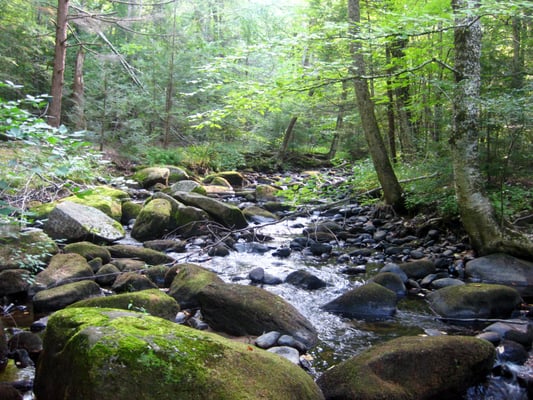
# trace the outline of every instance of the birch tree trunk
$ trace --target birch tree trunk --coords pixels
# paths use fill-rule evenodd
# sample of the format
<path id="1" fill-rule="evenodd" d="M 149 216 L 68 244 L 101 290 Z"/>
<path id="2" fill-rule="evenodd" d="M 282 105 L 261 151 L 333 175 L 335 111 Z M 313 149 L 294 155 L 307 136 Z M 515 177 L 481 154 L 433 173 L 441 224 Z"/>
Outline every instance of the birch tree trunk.
<path id="1" fill-rule="evenodd" d="M 478 0 L 451 0 L 456 17 L 454 34 L 455 56 L 455 73 L 456 83 L 454 107 L 454 127 L 450 142 L 452 153 L 456 196 L 462 222 L 471 242 L 472 247 L 480 255 L 501 252 L 528 259 L 533 259 L 533 243 L 526 236 L 499 224 L 492 206 L 484 190 L 479 164 L 478 142 L 480 131 L 480 111 L 479 106 L 481 79 L 480 62 L 482 32 L 480 18 L 474 14 L 479 5 Z"/>
<path id="2" fill-rule="evenodd" d="M 56 27 L 55 48 L 53 72 L 51 87 L 51 93 L 52 101 L 48 110 L 47 116 L 48 122 L 51 126 L 59 127 L 61 120 L 62 94 L 64 83 L 64 79 L 66 52 L 67 31 L 69 0 L 58 0 Z"/>
<path id="3" fill-rule="evenodd" d="M 402 189 L 393 170 L 392 165 L 388 157 L 386 148 L 379 127 L 375 114 L 374 103 L 371 97 L 367 81 L 363 78 L 365 74 L 366 68 L 364 56 L 361 50 L 361 44 L 355 39 L 359 33 L 360 13 L 360 4 L 359 0 L 348 0 L 348 13 L 351 30 L 352 40 L 350 49 L 353 60 L 353 71 L 355 78 L 355 84 L 354 82 L 358 108 L 365 137 L 377 176 L 382 188 L 385 202 L 389 205 L 396 207 L 401 207 L 403 200 L 402 193 Z"/>

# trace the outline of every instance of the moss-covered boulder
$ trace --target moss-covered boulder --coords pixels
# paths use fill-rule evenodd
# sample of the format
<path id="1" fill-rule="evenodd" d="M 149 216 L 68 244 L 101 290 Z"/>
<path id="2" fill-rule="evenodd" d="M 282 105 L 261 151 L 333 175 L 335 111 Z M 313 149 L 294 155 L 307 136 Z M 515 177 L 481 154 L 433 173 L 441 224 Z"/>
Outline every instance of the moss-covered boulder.
<path id="1" fill-rule="evenodd" d="M 510 287 L 502 285 L 480 284 L 469 283 L 465 285 L 451 286 L 440 289 L 430 293 L 427 297 L 430 307 L 439 315 L 445 318 L 454 319 L 467 319 L 506 318 L 510 317 L 513 311 L 521 304 L 522 300 L 520 294 L 514 289 Z"/>
<path id="2" fill-rule="evenodd" d="M 76 253 L 70 253 L 66 254 L 63 253 L 53 256 L 47 268 L 37 274 L 35 278 L 34 288 L 36 291 L 76 281 L 90 279 L 94 279 L 94 272 L 84 257 Z"/>
<path id="3" fill-rule="evenodd" d="M 33 298 L 33 304 L 34 312 L 38 314 L 56 311 L 66 307 L 69 305 L 81 300 L 102 295 L 101 289 L 98 284 L 92 281 L 82 281 L 80 282 L 74 282 L 38 292 Z"/>
<path id="4" fill-rule="evenodd" d="M 157 239 L 169 232 L 172 214 L 172 205 L 165 199 L 159 198 L 155 198 L 145 204 L 136 219 L 130 235 L 137 240 L 142 241 Z"/>
<path id="5" fill-rule="evenodd" d="M 169 193 L 180 192 L 192 192 L 197 193 L 203 195 L 207 194 L 205 187 L 201 184 L 195 181 L 191 180 L 183 180 L 173 184 L 169 189 Z"/>
<path id="6" fill-rule="evenodd" d="M 409 278 L 414 279 L 421 279 L 430 274 L 435 273 L 436 269 L 435 263 L 430 260 L 418 260 L 399 264 L 399 267 L 406 273 Z"/>
<path id="7" fill-rule="evenodd" d="M 317 381 L 327 399 L 392 400 L 414 400 L 455 399 L 460 398 L 467 388 L 483 380 L 492 368 L 494 356 L 494 347 L 489 342 L 471 337 L 449 336 L 438 336 L 434 337 L 404 337 L 371 347 L 370 349 L 332 368 L 319 377 Z"/>
<path id="8" fill-rule="evenodd" d="M 250 346 L 225 339 L 217 335 L 196 330 L 145 314 L 111 309 L 73 308 L 57 312 L 50 318 L 44 338 L 44 349 L 37 367 L 34 388 L 35 396 L 40 399 L 98 400 L 197 400 L 228 399 L 252 400 L 263 399 L 305 400 L 322 399 L 322 394 L 310 376 L 281 357 Z"/>
<path id="9" fill-rule="evenodd" d="M 68 244 L 64 247 L 63 252 L 66 253 L 76 253 L 84 257 L 88 261 L 92 260 L 96 258 L 100 258 L 104 264 L 109 262 L 111 260 L 111 256 L 108 249 L 102 246 L 86 241 L 79 242 Z"/>
<path id="10" fill-rule="evenodd" d="M 396 293 L 377 283 L 371 282 L 355 288 L 345 293 L 321 307 L 326 311 L 342 315 L 348 317 L 369 320 L 376 320 L 389 318 L 395 314 L 398 299 Z"/>
<path id="11" fill-rule="evenodd" d="M 262 202 L 269 201 L 273 201 L 277 199 L 277 194 L 280 190 L 280 189 L 270 185 L 266 184 L 260 184 L 256 186 L 255 191 L 255 196 L 256 200 Z"/>
<path id="12" fill-rule="evenodd" d="M 129 293 L 123 293 L 109 296 L 93 298 L 80 301 L 70 305 L 68 308 L 77 307 L 87 307 L 110 308 L 146 312 L 151 315 L 173 321 L 180 308 L 176 301 L 165 293 L 157 289 L 150 289 Z"/>
<path id="13" fill-rule="evenodd" d="M 311 323 L 295 308 L 280 297 L 259 287 L 236 284 L 219 284 L 215 283 L 206 286 L 199 292 L 197 296 L 204 319 L 214 330 L 237 336 L 254 335 L 260 335 L 265 332 L 275 331 L 292 336 L 301 342 L 309 349 L 317 343 L 317 332 Z"/>
<path id="14" fill-rule="evenodd" d="M 150 188 L 157 184 L 169 185 L 168 184 L 170 174 L 170 170 L 165 167 L 148 167 L 139 170 L 133 174 L 132 179 L 139 183 L 143 188 Z"/>
<path id="15" fill-rule="evenodd" d="M 212 174 L 205 177 L 203 181 L 210 184 L 217 185 L 221 182 L 225 181 L 229 184 L 229 187 L 242 187 L 246 185 L 246 180 L 244 176 L 240 172 L 234 171 L 224 171 Z M 220 179 L 220 178 L 224 180 L 222 181 Z"/>
<path id="16" fill-rule="evenodd" d="M 96 208 L 71 202 L 66 201 L 57 204 L 49 215 L 47 220 L 44 226 L 44 230 L 54 239 L 63 239 L 69 241 L 73 241 L 88 240 L 94 242 L 110 242 L 121 239 L 125 236 L 125 231 L 120 223 Z"/>
<path id="17" fill-rule="evenodd" d="M 125 201 L 122 205 L 122 215 L 121 222 L 125 225 L 129 225 L 131 221 L 137 218 L 142 209 L 142 204 L 132 201 Z"/>
<path id="18" fill-rule="evenodd" d="M 223 280 L 215 273 L 194 264 L 186 263 L 184 264 L 178 264 L 172 268 L 175 275 L 170 286 L 168 294 L 174 298 L 179 303 L 182 308 L 195 308 L 200 306 L 197 298 L 198 293 L 206 286 L 212 283 L 218 283 L 222 284 Z"/>
<path id="19" fill-rule="evenodd" d="M 108 263 L 104 265 L 96 271 L 95 276 L 95 280 L 99 285 L 104 286 L 112 286 L 116 279 L 120 274 L 120 270 L 113 264 Z"/>
<path id="20" fill-rule="evenodd" d="M 468 280 L 472 282 L 477 282 L 499 284 L 510 286 L 516 289 L 524 298 L 533 299 L 533 262 L 520 259 L 506 254 L 497 253 L 477 258 L 466 263 L 465 268 L 465 272 Z"/>
<path id="21" fill-rule="evenodd" d="M 208 213 L 214 220 L 229 228 L 241 229 L 247 227 L 248 223 L 242 211 L 237 207 L 212 198 L 193 193 L 176 192 L 173 195 L 176 199 L 185 204 L 193 207 L 201 209 Z"/>
<path id="22" fill-rule="evenodd" d="M 6 224 L 0 227 L 0 270 L 11 269 L 17 269 L 22 266 L 26 269 L 33 272 L 32 270 L 48 263 L 51 257 L 59 251 L 56 243 L 44 232 L 38 229 L 34 229 L 21 231 L 18 226 Z"/>
<path id="23" fill-rule="evenodd" d="M 263 208 L 256 206 L 250 206 L 243 209 L 243 213 L 248 220 L 258 223 L 263 223 L 275 221 L 279 219 L 275 214 Z"/>
<path id="24" fill-rule="evenodd" d="M 11 269 L 7 270 L 0 271 L 0 297 L 19 294 L 23 295 L 23 294 L 27 292 L 30 287 L 30 282 L 32 278 L 29 271 L 24 269 Z"/>
<path id="25" fill-rule="evenodd" d="M 113 245 L 111 246 L 106 246 L 113 258 L 137 258 L 144 261 L 148 264 L 153 265 L 172 263 L 174 259 L 162 252 L 146 248 L 130 245 Z"/>
<path id="26" fill-rule="evenodd" d="M 190 180 L 190 176 L 188 172 L 184 169 L 183 168 L 171 165 L 167 165 L 164 167 L 168 168 L 169 172 L 169 176 L 168 180 L 169 184 L 172 184 L 181 181 Z"/>
<path id="27" fill-rule="evenodd" d="M 110 217 L 117 221 L 120 221 L 122 216 L 122 202 L 130 198 L 128 193 L 119 189 L 103 185 L 88 189 L 80 192 L 73 196 L 67 197 L 61 201 L 68 201 L 93 207 L 103 212 Z"/>
<path id="28" fill-rule="evenodd" d="M 399 275 L 392 272 L 380 272 L 371 279 L 371 281 L 377 283 L 394 292 L 399 297 L 403 297 L 407 294 L 407 290 L 405 285 L 402 279 Z"/>
<path id="29" fill-rule="evenodd" d="M 138 273 L 132 272 L 126 272 L 120 274 L 115 280 L 111 288 L 117 293 L 133 292 L 150 289 L 158 289 L 157 285 L 144 275 Z"/>

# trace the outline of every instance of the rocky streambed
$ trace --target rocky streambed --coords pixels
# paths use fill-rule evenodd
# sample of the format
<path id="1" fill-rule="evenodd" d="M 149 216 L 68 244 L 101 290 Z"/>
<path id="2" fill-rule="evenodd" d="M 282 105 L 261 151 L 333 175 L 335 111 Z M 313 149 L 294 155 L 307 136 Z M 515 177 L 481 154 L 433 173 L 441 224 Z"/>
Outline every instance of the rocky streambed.
<path id="1" fill-rule="evenodd" d="M 24 305 L 30 315 L 7 335 L 9 353 L 8 370 L 12 375 L 0 374 L 0 380 L 12 382 L 31 399 L 32 365 L 24 366 L 25 347 L 13 344 L 21 342 L 19 328 L 31 324 L 34 331 L 45 328 L 33 319 L 32 310 L 46 315 L 80 300 L 154 288 L 177 300 L 173 321 L 202 330 L 213 330 L 253 347 L 270 348 L 290 359 L 319 384 L 326 397 L 347 396 L 362 384 L 367 390 L 401 380 L 389 393 L 410 398 L 439 398 L 437 393 L 447 393 L 447 381 L 469 399 L 524 399 L 531 395 L 532 365 L 530 352 L 533 335 L 530 306 L 533 268 L 530 263 L 501 255 L 475 259 L 460 232 L 436 221 L 405 219 L 386 208 L 380 209 L 350 203 L 329 207 L 315 207 L 297 214 L 286 212 L 266 185 L 248 185 L 245 191 L 238 175 L 203 185 L 181 178 L 180 190 L 169 185 L 169 170 L 162 180 L 143 184 L 147 187 L 164 184 L 163 190 L 147 199 L 151 192 L 123 187 L 124 195 L 113 192 L 117 202 L 103 208 L 111 220 L 88 233 L 78 228 L 87 225 L 86 209 L 66 203 L 50 212 L 44 227 L 50 236 L 70 239 L 47 263 L 47 268 L 36 275 L 34 283 L 25 276 L 16 281 L 20 290 L 4 289 L 4 324 L 9 325 L 19 304 L 24 316 Z M 273 307 L 281 298 L 284 303 L 274 312 L 242 307 L 243 299 L 263 298 Z M 480 343 L 444 342 L 439 338 L 468 338 L 482 337 L 492 346 L 476 348 Z M 151 309 L 147 302 L 139 306 L 130 300 L 120 308 L 144 312 Z M 75 260 L 66 254 L 80 255 L 82 269 L 66 273 Z M 355 371 L 376 379 L 361 382 L 345 371 Z M 0 274 L 22 274 L 6 261 Z M 425 383 L 414 385 L 402 370 L 411 371 L 412 380 L 427 378 Z M 465 350 L 489 356 L 482 363 Z M 41 253 L 55 254 L 40 238 Z M 185 194 L 184 185 L 192 190 L 205 189 L 203 194 Z M 338 391 L 342 382 L 352 379 L 355 385 Z M 427 375 L 417 375 L 417 365 L 426 365 Z M 418 339 L 431 338 L 428 351 Z M 375 352 L 370 361 L 362 360 L 370 349 Z M 79 284 L 67 294 L 59 288 Z M 219 203 L 231 205 L 230 209 L 212 208 Z M 81 247 L 90 238 L 99 245 Z M 66 221 L 78 219 L 84 222 L 73 226 Z M 122 233 L 114 220 L 129 228 Z M 288 312 L 289 323 L 277 317 Z M 150 248 L 149 256 L 135 250 Z M 358 366 L 348 365 L 352 359 L 361 361 Z M 250 314 L 262 316 L 250 322 Z M 41 381 L 53 375 L 43 372 Z M 89 217 L 96 218 L 92 204 Z M 246 287 L 243 297 L 234 296 Z M 10 230 L 4 238 L 17 236 Z M 126 212 L 136 205 L 137 213 Z M 440 375 L 438 384 L 429 381 Z M 392 359 L 383 356 L 393 351 Z M 444 369 L 431 369 L 438 364 Z M 77 199 L 88 200 L 89 195 Z"/>

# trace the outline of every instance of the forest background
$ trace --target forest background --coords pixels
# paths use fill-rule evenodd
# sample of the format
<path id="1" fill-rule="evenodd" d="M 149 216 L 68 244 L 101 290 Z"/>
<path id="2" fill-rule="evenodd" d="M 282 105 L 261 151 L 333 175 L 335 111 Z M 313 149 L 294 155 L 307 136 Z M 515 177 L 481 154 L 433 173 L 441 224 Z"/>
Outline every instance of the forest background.
<path id="1" fill-rule="evenodd" d="M 188 1 L 60 0 L 56 3 L 39 0 L 0 0 L 0 95 L 1 111 L 0 134 L 5 142 L 14 139 L 40 144 L 40 151 L 26 151 L 23 162 L 21 147 L 13 158 L 13 148 L 6 150 L 7 167 L 0 178 L 0 190 L 5 199 L 15 190 L 62 181 L 82 182 L 96 178 L 102 163 L 94 149 L 111 154 L 118 163 L 183 165 L 199 172 L 249 168 L 264 172 L 320 166 L 348 169 L 348 178 L 331 193 L 320 176 L 309 180 L 305 186 L 289 187 L 285 194 L 297 201 L 315 197 L 333 197 L 380 187 L 369 147 L 354 82 L 365 81 L 379 133 L 394 171 L 402 183 L 402 197 L 408 212 L 436 211 L 440 217 L 455 219 L 459 213 L 454 189 L 453 162 L 454 109 L 457 98 L 456 42 L 463 20 L 466 30 L 478 22 L 482 23 L 480 91 L 474 96 L 480 122 L 476 129 L 482 184 L 501 223 L 526 219 L 533 213 L 533 156 L 531 55 L 533 19 L 532 1 L 366 0 L 361 1 L 323 0 L 270 1 L 266 0 L 210 0 Z M 59 96 L 51 79 L 61 70 Z M 13 202 L 3 200 L 4 214 L 14 212 Z M 365 69 L 358 69 L 355 54 L 360 55 Z M 58 59 L 58 46 L 63 47 L 65 60 Z M 357 3 L 357 22 L 349 6 Z M 459 3 L 467 3 L 458 18 Z M 66 38 L 57 42 L 61 28 Z M 61 9 L 65 10 L 64 25 L 60 19 Z"/>

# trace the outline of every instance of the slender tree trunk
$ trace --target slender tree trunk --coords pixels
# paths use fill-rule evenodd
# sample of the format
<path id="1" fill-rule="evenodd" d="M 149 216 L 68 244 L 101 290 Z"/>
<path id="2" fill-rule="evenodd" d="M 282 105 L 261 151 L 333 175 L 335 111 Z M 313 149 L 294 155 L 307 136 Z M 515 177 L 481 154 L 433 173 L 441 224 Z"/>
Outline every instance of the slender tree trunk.
<path id="1" fill-rule="evenodd" d="M 85 53 L 82 46 L 80 46 L 76 57 L 74 72 L 74 76 L 72 88 L 73 94 L 72 94 L 74 117 L 74 123 L 77 130 L 81 130 L 86 129 L 86 124 L 84 112 L 84 91 L 83 68 L 85 57 Z"/>
<path id="2" fill-rule="evenodd" d="M 365 74 L 365 62 L 360 43 L 356 40 L 352 40 L 350 48 L 353 60 L 352 68 L 355 78 L 355 89 L 359 113 L 361 120 L 363 129 L 375 170 L 379 181 L 383 190 L 384 199 L 387 204 L 397 207 L 401 207 L 403 199 L 402 196 L 402 189 L 398 181 L 388 157 L 385 145 L 381 135 L 375 113 L 374 103 L 371 98 L 367 81 L 363 77 Z M 359 33 L 360 13 L 360 4 L 359 0 L 348 0 L 348 13 L 352 38 L 355 39 Z"/>
<path id="3" fill-rule="evenodd" d="M 392 79 L 389 77 L 386 82 L 387 88 L 387 95 L 388 99 L 387 106 L 387 113 L 388 127 L 387 134 L 389 146 L 389 150 L 391 158 L 393 163 L 397 163 L 396 136 L 395 116 L 394 109 L 394 95 L 392 85 Z M 385 50 L 386 54 L 386 61 L 389 65 L 391 61 L 391 53 L 388 45 Z M 394 68 L 390 68 L 388 72 L 390 73 L 394 73 Z"/>
<path id="4" fill-rule="evenodd" d="M 456 15 L 456 27 L 454 32 L 455 46 L 455 61 L 456 89 L 454 105 L 454 130 L 450 141 L 453 158 L 454 175 L 456 194 L 461 218 L 472 245 L 479 255 L 502 252 L 533 260 L 533 243 L 526 237 L 499 224 L 492 206 L 484 190 L 479 164 L 478 143 L 480 131 L 480 118 L 479 105 L 481 78 L 480 71 L 480 62 L 482 33 L 480 19 L 474 14 L 479 5 L 478 0 L 452 0 L 452 6 Z"/>
<path id="5" fill-rule="evenodd" d="M 340 138 L 343 131 L 344 123 L 344 116 L 346 107 L 347 93 L 347 82 L 343 80 L 342 86 L 341 99 L 341 103 L 339 106 L 336 122 L 335 130 L 333 139 L 330 148 L 328 155 L 328 159 L 330 160 L 334 158 L 338 149 Z"/>
<path id="6" fill-rule="evenodd" d="M 286 159 L 287 154 L 290 143 L 293 141 L 294 133 L 294 127 L 296 123 L 298 118 L 297 116 L 293 116 L 290 121 L 284 134 L 284 136 L 283 141 L 280 153 L 280 160 L 283 161 Z"/>
<path id="7" fill-rule="evenodd" d="M 52 100 L 47 115 L 48 122 L 51 126 L 58 127 L 61 122 L 62 94 L 64 83 L 64 77 L 66 53 L 67 29 L 67 22 L 69 4 L 69 0 L 58 0 L 56 28 L 54 63 L 51 88 L 51 94 Z"/>

